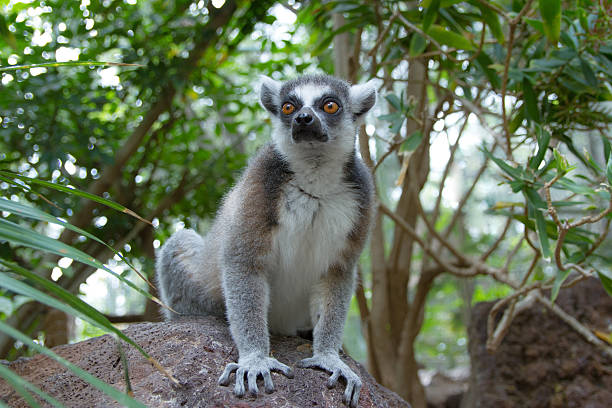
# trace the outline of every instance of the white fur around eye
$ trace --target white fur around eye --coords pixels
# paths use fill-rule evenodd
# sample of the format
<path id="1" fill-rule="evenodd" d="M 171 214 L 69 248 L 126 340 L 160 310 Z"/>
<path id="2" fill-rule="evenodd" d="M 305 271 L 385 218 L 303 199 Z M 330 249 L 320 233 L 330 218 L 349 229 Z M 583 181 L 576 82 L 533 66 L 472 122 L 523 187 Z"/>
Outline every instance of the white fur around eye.
<path id="1" fill-rule="evenodd" d="M 296 88 L 294 91 L 295 95 L 303 102 L 304 106 L 314 107 L 314 102 L 318 99 L 323 95 L 331 91 L 328 86 L 317 86 L 312 84 L 308 84 Z"/>

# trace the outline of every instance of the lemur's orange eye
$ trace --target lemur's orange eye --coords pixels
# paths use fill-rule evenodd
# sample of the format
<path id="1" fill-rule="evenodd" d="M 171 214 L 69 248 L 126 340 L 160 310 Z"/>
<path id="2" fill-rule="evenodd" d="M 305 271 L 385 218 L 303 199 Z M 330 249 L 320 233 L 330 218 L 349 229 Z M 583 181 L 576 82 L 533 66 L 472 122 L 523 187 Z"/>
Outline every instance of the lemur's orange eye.
<path id="1" fill-rule="evenodd" d="M 295 111 L 295 107 L 293 104 L 289 103 L 285 103 L 282 107 L 282 113 L 286 115 L 288 115 L 294 112 Z"/>
<path id="2" fill-rule="evenodd" d="M 335 102 L 331 101 L 327 101 L 323 106 L 323 110 L 327 113 L 329 114 L 333 114 L 336 113 L 339 109 L 339 105 Z"/>

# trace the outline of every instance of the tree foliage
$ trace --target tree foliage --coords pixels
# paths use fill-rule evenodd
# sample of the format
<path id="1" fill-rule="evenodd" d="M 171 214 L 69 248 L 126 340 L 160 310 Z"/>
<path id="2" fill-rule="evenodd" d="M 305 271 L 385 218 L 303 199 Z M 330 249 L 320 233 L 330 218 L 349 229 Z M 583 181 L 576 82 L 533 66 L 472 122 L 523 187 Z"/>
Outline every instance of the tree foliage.
<path id="1" fill-rule="evenodd" d="M 589 276 L 597 276 L 612 295 L 610 244 L 612 161 L 610 145 L 612 50 L 609 9 L 595 1 L 526 0 L 468 1 L 426 0 L 419 2 L 373 1 L 248 2 L 134 1 L 71 2 L 34 0 L 28 3 L 3 3 L 0 15 L 0 187 L 3 196 L 0 243 L 1 269 L 14 271 L 7 279 L 26 283 L 50 294 L 78 293 L 80 285 L 97 268 L 113 270 L 103 264 L 116 255 L 150 275 L 155 247 L 172 233 L 176 224 L 204 228 L 250 152 L 265 139 L 270 128 L 253 92 L 258 73 L 282 79 L 303 72 L 332 72 L 355 82 L 377 77 L 381 93 L 374 117 L 359 133 L 360 153 L 375 174 L 380 205 L 369 248 L 360 265 L 362 280 L 355 297 L 372 375 L 420 408 L 425 402 L 416 364 L 444 344 L 455 350 L 466 345 L 453 340 L 466 324 L 472 300 L 501 296 L 489 319 L 489 347 L 494 351 L 515 315 L 527 307 L 545 307 L 560 314 L 552 305 L 559 290 Z M 36 338 L 46 306 L 25 300 L 15 286 L 2 285 L 6 322 Z M 592 343 L 610 355 L 611 347 L 570 316 L 563 316 Z M 44 182 L 79 190 L 120 203 L 119 210 L 85 198 L 81 193 L 50 188 Z M 48 280 L 53 270 L 62 271 L 56 286 L 36 281 L 28 272 Z M 155 228 L 122 212 L 125 207 L 154 222 Z M 60 268 L 57 254 L 83 261 Z M 14 342 L 0 337 L 0 348 L 6 356 Z M 69 61 L 55 66 L 15 67 Z"/>

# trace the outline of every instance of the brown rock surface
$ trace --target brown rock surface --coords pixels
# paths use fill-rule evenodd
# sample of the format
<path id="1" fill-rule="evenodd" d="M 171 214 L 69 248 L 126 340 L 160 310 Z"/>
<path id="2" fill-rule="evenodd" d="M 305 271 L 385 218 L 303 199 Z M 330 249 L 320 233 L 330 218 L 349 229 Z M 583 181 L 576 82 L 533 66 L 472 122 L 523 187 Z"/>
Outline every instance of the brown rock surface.
<path id="1" fill-rule="evenodd" d="M 485 349 L 487 316 L 494 302 L 478 303 L 473 312 L 469 332 L 469 349 L 472 371 L 469 391 L 463 402 L 463 407 L 476 408 L 494 407 L 503 408 L 612 408 L 612 360 L 605 355 L 548 310 L 537 306 L 522 313 L 513 322 L 506 337 L 495 354 L 489 354 Z M 591 329 L 609 333 L 612 329 L 612 299 L 594 278 L 570 288 L 562 290 L 556 302 L 560 307 Z"/>
<path id="2" fill-rule="evenodd" d="M 198 318 L 169 323 L 147 323 L 131 325 L 124 331 L 163 365 L 181 382 L 182 386 L 174 386 L 148 363 L 133 347 L 125 346 L 133 390 L 136 398 L 148 407 L 322 407 L 345 407 L 341 401 L 344 383 L 330 390 L 324 386 L 329 374 L 317 370 L 296 368 L 295 363 L 311 354 L 310 342 L 297 337 L 272 337 L 271 342 L 272 354 L 282 362 L 294 367 L 295 379 L 289 379 L 274 372 L 273 379 L 276 390 L 273 394 L 265 394 L 260 379 L 260 395 L 256 398 L 250 396 L 240 399 L 232 395 L 232 387 L 217 386 L 217 380 L 227 363 L 236 360 L 237 354 L 225 323 L 221 319 L 209 318 Z M 118 404 L 47 357 L 38 354 L 31 358 L 23 358 L 9 364 L 11 369 L 70 407 L 110 407 Z M 106 382 L 121 390 L 125 389 L 122 366 L 116 344 L 108 334 L 71 345 L 58 346 L 52 350 Z M 360 407 L 409 407 L 409 405 L 394 393 L 377 384 L 362 366 L 345 356 L 344 361 L 361 376 L 364 383 L 359 402 Z M 27 406 L 7 384 L 0 380 L 0 398 L 11 407 Z"/>

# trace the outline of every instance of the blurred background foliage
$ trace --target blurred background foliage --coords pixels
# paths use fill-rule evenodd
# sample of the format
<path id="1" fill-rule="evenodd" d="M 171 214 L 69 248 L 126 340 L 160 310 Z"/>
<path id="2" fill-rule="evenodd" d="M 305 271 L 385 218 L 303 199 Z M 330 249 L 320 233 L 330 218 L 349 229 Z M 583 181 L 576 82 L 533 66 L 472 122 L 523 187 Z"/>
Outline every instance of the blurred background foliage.
<path id="1" fill-rule="evenodd" d="M 396 251 L 410 252 L 411 276 L 406 270 L 399 301 L 407 315 L 413 306 L 414 353 L 420 371 L 468 368 L 466 328 L 472 303 L 503 298 L 530 285 L 556 290 L 570 278 L 596 274 L 612 292 L 612 243 L 608 237 L 612 161 L 610 157 L 610 116 L 612 53 L 609 4 L 592 1 L 465 1 L 427 0 L 419 2 L 375 1 L 138 1 L 134 0 L 24 1 L 0 1 L 0 165 L 2 198 L 36 208 L 91 233 L 120 252 L 121 256 L 91 238 L 40 218 L 28 218 L 2 207 L 2 219 L 30 234 L 39 234 L 83 251 L 151 296 L 142 296 L 100 268 L 40 250 L 9 236 L 7 223 L 0 226 L 0 258 L 34 272 L 83 299 L 117 323 L 160 319 L 154 292 L 122 259 L 152 278 L 155 251 L 177 228 L 191 227 L 205 233 L 221 199 L 256 148 L 269 140 L 270 122 L 257 100 L 258 75 L 265 74 L 281 80 L 305 73 L 331 73 L 356 81 L 379 78 L 379 102 L 361 132 L 361 155 L 367 154 L 376 176 L 379 200 L 424 237 L 426 245 L 406 246 L 396 220 L 379 216 L 380 232 L 360 263 L 363 282 L 352 304 L 344 344 L 351 355 L 364 363 L 371 358 L 376 336 L 368 334 L 367 316 L 384 302 L 393 305 L 394 293 L 379 296 L 371 275 L 396 271 L 388 257 Z M 66 317 L 62 325 L 51 325 L 49 308 L 5 287 L 0 294 L 0 310 L 3 320 L 44 345 L 51 346 L 107 332 L 106 326 Z M 12 173 L 89 192 L 135 211 L 152 225 L 105 205 L 19 177 Z M 380 366 L 372 371 L 376 378 L 420 407 L 419 397 L 407 382 L 391 383 Z M 0 339 L 0 354 L 13 358 L 29 351 L 5 334 Z M 422 208 L 421 214 L 401 213 L 412 191 Z M 574 221 L 599 214 L 603 217 L 572 226 Z M 15 67 L 56 62 L 58 66 Z M 439 253 L 444 265 L 423 248 Z M 422 76 L 414 81 L 415 68 L 421 66 Z M 431 266 L 443 267 L 430 277 Z M 546 190 L 552 188 L 552 197 L 547 204 Z M 427 222 L 444 238 L 437 239 Z M 100 66 L 75 62 L 107 62 Z"/>

